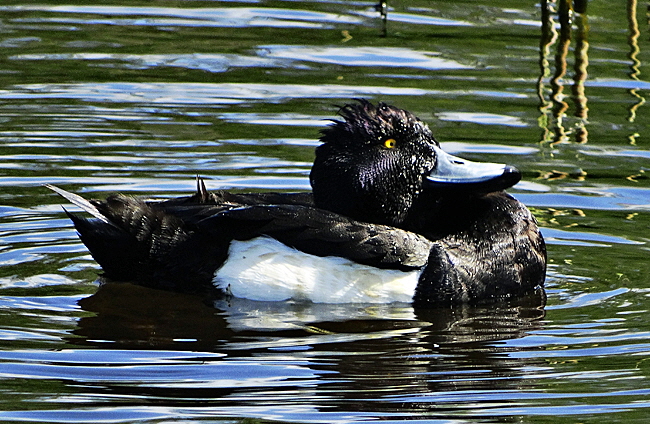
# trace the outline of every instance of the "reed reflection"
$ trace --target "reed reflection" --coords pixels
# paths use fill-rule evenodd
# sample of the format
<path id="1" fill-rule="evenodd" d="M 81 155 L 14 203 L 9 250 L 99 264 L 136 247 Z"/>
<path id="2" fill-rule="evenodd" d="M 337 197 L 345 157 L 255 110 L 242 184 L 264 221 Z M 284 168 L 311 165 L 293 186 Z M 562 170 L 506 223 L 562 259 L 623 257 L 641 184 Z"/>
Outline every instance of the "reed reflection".
<path id="1" fill-rule="evenodd" d="M 588 113 L 587 98 L 585 92 L 585 84 L 588 74 L 588 21 L 586 12 L 587 0 L 541 0 L 542 33 L 540 40 L 540 76 L 537 83 L 537 91 L 540 102 L 539 109 L 541 113 L 539 123 L 542 133 L 541 142 L 553 144 L 568 143 L 573 135 L 577 143 L 586 143 L 588 139 L 587 121 Z M 566 95 L 564 91 L 568 68 L 568 58 L 572 39 L 575 40 L 574 55 L 573 78 L 570 95 L 574 108 L 573 119 L 566 119 L 571 105 L 565 101 Z M 556 45 L 552 71 L 550 63 L 551 48 Z M 548 88 L 544 85 L 549 77 Z M 556 18 L 559 24 L 558 32 Z"/>
<path id="2" fill-rule="evenodd" d="M 640 51 L 638 41 L 640 34 L 637 16 L 637 0 L 628 0 L 627 7 L 627 15 L 629 35 L 628 42 L 630 48 L 630 52 L 628 56 L 631 62 L 629 76 L 632 80 L 639 81 L 640 69 L 641 61 L 637 58 Z M 645 103 L 645 98 L 641 96 L 636 88 L 629 89 L 629 93 L 637 100 L 632 106 L 629 111 L 628 122 L 635 122 L 637 109 Z M 638 137 L 638 134 L 634 134 L 630 136 L 630 143 L 635 144 L 636 137 Z"/>
<path id="3" fill-rule="evenodd" d="M 587 10 L 587 0 L 542 0 L 541 4 L 540 75 L 537 82 L 540 116 L 538 122 L 542 131 L 541 142 L 553 145 L 572 142 L 583 143 L 588 142 L 588 99 L 585 92 L 585 85 L 588 75 L 589 28 Z M 630 67 L 629 78 L 635 81 L 639 81 L 641 62 L 638 58 L 640 52 L 639 43 L 640 34 L 637 13 L 638 0 L 627 0 L 628 39 Z M 627 120 L 631 123 L 636 121 L 637 110 L 647 102 L 636 87 L 628 90 L 635 102 L 630 106 Z M 568 63 L 572 41 L 574 42 L 573 51 L 574 58 L 570 102 L 565 101 L 566 95 L 564 91 L 568 78 Z M 635 133 L 628 135 L 631 144 L 635 144 L 639 134 Z M 568 114 L 573 105 L 573 110 L 571 119 Z M 551 61 L 553 47 L 556 49 Z"/>

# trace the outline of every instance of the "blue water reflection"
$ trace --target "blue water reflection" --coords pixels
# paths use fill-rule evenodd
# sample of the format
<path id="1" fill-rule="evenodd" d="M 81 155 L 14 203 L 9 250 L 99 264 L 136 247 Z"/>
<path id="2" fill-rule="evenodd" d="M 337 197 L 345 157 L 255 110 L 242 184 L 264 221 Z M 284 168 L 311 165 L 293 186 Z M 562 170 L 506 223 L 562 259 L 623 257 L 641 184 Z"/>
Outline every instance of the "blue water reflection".
<path id="1" fill-rule="evenodd" d="M 143 2 L 75 5 L 45 0 L 37 4 L 0 5 L 0 217 L 0 420 L 36 422 L 237 421 L 247 418 L 301 423 L 406 422 L 647 422 L 650 337 L 647 312 L 650 308 L 648 236 L 649 221 L 647 92 L 650 87 L 644 72 L 648 57 L 644 9 L 635 2 L 589 2 L 588 11 L 573 10 L 570 21 L 558 11 L 562 1 L 526 5 L 505 1 L 389 2 L 385 38 L 374 2 L 298 1 Z M 324 305 L 213 300 L 97 280 L 100 270 L 78 238 L 58 199 L 41 185 L 56 184 L 89 198 L 116 192 L 162 199 L 194 192 L 196 174 L 203 176 L 209 189 L 309 191 L 308 175 L 320 129 L 336 116 L 336 106 L 360 97 L 389 102 L 410 110 L 429 124 L 446 151 L 472 160 L 510 163 L 522 170 L 524 180 L 509 191 L 533 209 L 548 243 L 549 265 L 545 294 L 496 305 L 419 311 L 408 305 Z"/>
<path id="2" fill-rule="evenodd" d="M 236 7 L 228 8 L 174 8 L 152 7 L 96 6 L 81 6 L 65 5 L 59 6 L 31 5 L 29 6 L 8 6 L 0 7 L 0 12 L 31 12 L 38 11 L 70 15 L 65 17 L 33 18 L 25 18 L 11 19 L 17 23 L 45 23 L 97 25 L 140 26 L 175 26 L 226 27 L 260 27 L 320 28 L 329 23 L 341 23 L 356 24 L 361 23 L 359 19 L 352 16 L 316 12 L 305 10 Z M 74 18 L 74 14 L 84 14 L 99 15 L 103 18 L 93 19 Z M 138 18 L 126 19 L 116 18 L 106 19 L 105 16 L 137 16 Z"/>

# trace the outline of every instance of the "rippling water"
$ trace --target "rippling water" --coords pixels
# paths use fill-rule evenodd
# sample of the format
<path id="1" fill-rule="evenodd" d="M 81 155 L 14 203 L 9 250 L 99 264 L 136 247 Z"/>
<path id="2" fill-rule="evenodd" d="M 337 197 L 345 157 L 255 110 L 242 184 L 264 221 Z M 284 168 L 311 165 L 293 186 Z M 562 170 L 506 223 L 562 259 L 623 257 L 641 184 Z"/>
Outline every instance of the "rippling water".
<path id="1" fill-rule="evenodd" d="M 429 1 L 390 2 L 386 38 L 373 2 L 307 1 L 141 1 L 78 5 L 45 0 L 36 4 L 6 0 L 0 10 L 0 420 L 43 422 L 153 422 L 262 420 L 305 423 L 396 422 L 646 422 L 650 412 L 650 290 L 648 252 L 650 217 L 647 81 L 648 27 L 644 9 L 631 0 L 615 2 L 592 1 L 568 23 L 558 11 L 564 3 L 519 4 L 515 2 Z M 203 299 L 120 284 L 97 285 L 98 268 L 78 238 L 60 206 L 62 200 L 41 185 L 52 183 L 90 198 L 115 191 L 163 198 L 192 192 L 196 174 L 204 176 L 210 189 L 305 191 L 319 130 L 344 102 L 359 97 L 382 100 L 410 110 L 429 123 L 446 150 L 469 159 L 505 162 L 521 168 L 525 179 L 510 191 L 535 211 L 549 245 L 548 301 L 534 297 L 488 307 L 416 310 L 409 306 L 317 305 L 240 301 L 212 304 Z"/>

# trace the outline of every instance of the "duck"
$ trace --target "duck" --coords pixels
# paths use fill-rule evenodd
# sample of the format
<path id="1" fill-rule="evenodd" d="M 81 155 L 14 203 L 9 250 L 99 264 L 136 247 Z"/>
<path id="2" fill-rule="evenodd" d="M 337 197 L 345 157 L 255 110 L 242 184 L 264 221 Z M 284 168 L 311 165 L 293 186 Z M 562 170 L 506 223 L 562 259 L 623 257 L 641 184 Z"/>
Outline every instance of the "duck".
<path id="1" fill-rule="evenodd" d="M 423 307 L 475 304 L 519 297 L 543 289 L 546 271 L 546 246 L 534 215 L 520 202 L 504 191 L 522 180 L 522 172 L 510 165 L 468 161 L 444 152 L 427 124 L 408 111 L 385 103 L 358 99 L 339 108 L 337 117 L 322 129 L 310 177 L 312 192 L 240 193 L 222 190 L 207 191 L 204 179 L 198 177 L 194 195 L 157 201 L 115 193 L 102 200 L 89 200 L 52 185 L 47 187 L 92 216 L 88 217 L 66 211 L 84 245 L 103 270 L 103 280 L 126 281 L 148 287 L 186 293 L 210 293 L 222 297 L 266 301 L 284 301 L 326 303 L 385 303 L 404 302 Z"/>

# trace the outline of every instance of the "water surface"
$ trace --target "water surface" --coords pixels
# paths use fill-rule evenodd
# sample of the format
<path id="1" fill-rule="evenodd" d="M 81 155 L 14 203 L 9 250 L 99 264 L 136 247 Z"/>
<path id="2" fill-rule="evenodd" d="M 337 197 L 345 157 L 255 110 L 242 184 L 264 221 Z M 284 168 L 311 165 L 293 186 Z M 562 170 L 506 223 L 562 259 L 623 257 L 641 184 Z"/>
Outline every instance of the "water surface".
<path id="1" fill-rule="evenodd" d="M 0 366 L 0 420 L 42 422 L 240 422 L 246 419 L 302 423 L 407 422 L 645 422 L 650 414 L 649 238 L 648 121 L 646 65 L 650 59 L 645 9 L 632 0 L 617 2 L 592 1 L 569 22 L 558 12 L 563 3 L 517 4 L 503 0 L 488 2 L 429 1 L 391 2 L 386 38 L 373 2 L 307 1 L 211 1 L 105 2 L 80 5 L 44 0 L 34 4 L 8 0 L 0 7 Z M 309 191 L 308 175 L 320 128 L 335 116 L 336 106 L 359 97 L 385 101 L 410 110 L 429 123 L 446 150 L 469 159 L 510 163 L 523 171 L 524 180 L 509 191 L 531 208 L 542 226 L 550 250 L 545 302 L 536 296 L 488 307 L 416 310 L 408 305 L 314 305 L 241 301 L 224 303 L 121 284 L 97 285 L 98 267 L 79 240 L 60 206 L 63 201 L 41 185 L 49 182 L 91 198 L 117 191 L 160 198 L 192 193 L 197 173 L 206 178 L 208 189 Z"/>

